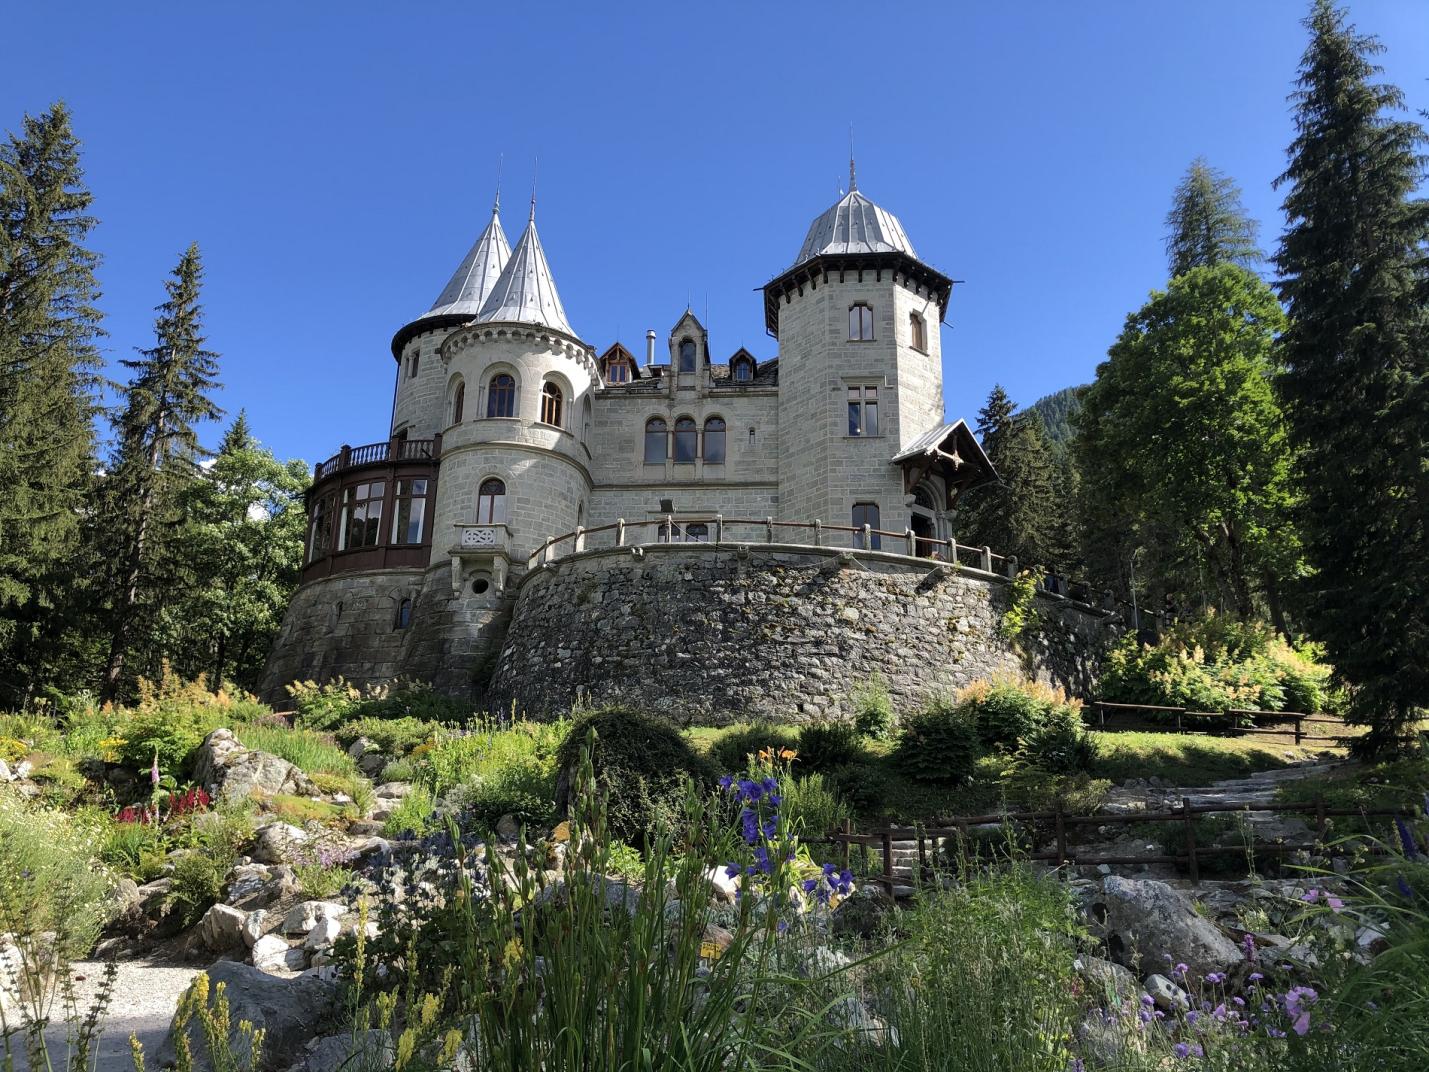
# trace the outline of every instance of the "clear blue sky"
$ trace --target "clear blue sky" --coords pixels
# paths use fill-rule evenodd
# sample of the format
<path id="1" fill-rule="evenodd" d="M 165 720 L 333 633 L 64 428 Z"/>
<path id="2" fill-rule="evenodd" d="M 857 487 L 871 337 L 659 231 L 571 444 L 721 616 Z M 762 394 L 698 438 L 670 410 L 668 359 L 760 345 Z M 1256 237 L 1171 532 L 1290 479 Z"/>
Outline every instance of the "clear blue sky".
<path id="1" fill-rule="evenodd" d="M 1292 133 L 1286 97 L 1304 44 L 1302 0 L 1220 0 L 895 4 L 813 3 L 594 5 L 287 3 L 8 5 L 6 63 L 0 66 L 0 127 L 63 96 L 72 108 L 94 202 L 111 358 L 148 343 L 163 278 L 191 240 L 205 251 L 209 340 L 222 355 L 225 409 L 247 408 L 257 434 L 281 456 L 312 459 L 386 435 L 394 366 L 387 344 L 396 328 L 428 308 L 486 219 L 502 153 L 504 220 L 513 243 L 524 221 L 534 154 L 540 157 L 538 224 L 572 325 L 599 350 L 618 336 L 635 350 L 648 326 L 667 332 L 691 298 L 721 358 L 743 343 L 761 357 L 774 355 L 755 288 L 784 269 L 845 176 L 848 124 L 855 125 L 860 189 L 900 217 L 923 259 L 959 280 L 943 335 L 947 412 L 971 418 L 995 381 L 1021 403 L 1089 377 L 1128 313 L 1164 280 L 1163 221 L 1173 184 L 1198 153 L 1238 179 L 1268 247 L 1281 230 L 1280 195 L 1271 189 Z M 1386 71 L 1417 110 L 1429 107 L 1429 4 L 1418 0 L 1352 0 L 1354 21 L 1387 43 Z"/>

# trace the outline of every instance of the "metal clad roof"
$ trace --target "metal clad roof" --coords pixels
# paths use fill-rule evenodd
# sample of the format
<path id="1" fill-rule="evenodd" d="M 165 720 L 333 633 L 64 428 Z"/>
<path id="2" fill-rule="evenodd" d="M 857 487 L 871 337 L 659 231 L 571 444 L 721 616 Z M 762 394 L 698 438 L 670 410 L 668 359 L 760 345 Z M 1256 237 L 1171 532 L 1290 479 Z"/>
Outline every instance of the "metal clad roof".
<path id="1" fill-rule="evenodd" d="M 499 277 L 491 288 L 477 318 L 479 322 L 509 322 L 538 324 L 575 336 L 559 298 L 535 225 L 533 208 L 532 217 Z"/>
<path id="2" fill-rule="evenodd" d="M 483 304 L 512 254 L 499 220 L 499 200 L 493 208 L 491 220 L 471 248 L 431 308 L 422 318 L 447 315 L 477 316 Z"/>
<path id="3" fill-rule="evenodd" d="M 794 264 L 798 265 L 819 255 L 886 252 L 899 252 L 916 258 L 912 244 L 898 219 L 865 197 L 855 189 L 851 189 L 843 198 L 813 221 Z"/>

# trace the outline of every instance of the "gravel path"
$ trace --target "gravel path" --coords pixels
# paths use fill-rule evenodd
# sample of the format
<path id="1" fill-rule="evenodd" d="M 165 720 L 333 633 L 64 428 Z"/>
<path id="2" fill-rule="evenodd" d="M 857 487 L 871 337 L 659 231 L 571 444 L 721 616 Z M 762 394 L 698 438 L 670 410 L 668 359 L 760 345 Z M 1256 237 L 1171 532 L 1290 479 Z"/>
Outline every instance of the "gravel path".
<path id="1" fill-rule="evenodd" d="M 153 1058 L 164 1040 L 178 999 L 194 976 L 204 969 L 191 965 L 141 959 L 119 961 L 113 994 L 99 1046 L 97 1072 L 133 1072 L 129 1036 L 134 1033 L 143 1043 L 151 1071 L 155 1068 Z M 73 965 L 81 1011 L 86 1011 L 103 974 L 104 965 L 97 961 L 81 961 Z M 58 1024 L 47 1032 L 51 1049 L 51 1065 L 56 1068 L 64 1068 L 66 1029 Z M 15 1068 L 20 1072 L 25 1070 L 24 1054 L 19 1052 Z"/>

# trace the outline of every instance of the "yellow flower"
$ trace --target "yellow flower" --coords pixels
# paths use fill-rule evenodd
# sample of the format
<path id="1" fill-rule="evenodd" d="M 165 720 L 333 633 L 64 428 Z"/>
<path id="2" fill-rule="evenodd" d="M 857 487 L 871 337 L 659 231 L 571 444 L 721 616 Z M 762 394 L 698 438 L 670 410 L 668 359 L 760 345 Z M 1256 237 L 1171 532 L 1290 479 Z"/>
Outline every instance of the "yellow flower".
<path id="1" fill-rule="evenodd" d="M 523 954 L 523 947 L 519 938 L 511 938 L 503 950 L 503 964 L 509 970 L 519 963 Z"/>
<path id="2" fill-rule="evenodd" d="M 796 759 L 798 754 L 796 750 L 792 750 L 788 748 L 782 748 L 778 756 L 783 760 L 791 762 Z"/>

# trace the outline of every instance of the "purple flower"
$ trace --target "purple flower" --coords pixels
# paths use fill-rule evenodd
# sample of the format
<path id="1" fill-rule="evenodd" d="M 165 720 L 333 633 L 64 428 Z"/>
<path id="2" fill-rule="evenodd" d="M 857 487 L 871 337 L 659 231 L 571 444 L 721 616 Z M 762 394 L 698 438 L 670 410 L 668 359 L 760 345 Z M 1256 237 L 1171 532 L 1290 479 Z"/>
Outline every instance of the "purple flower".
<path id="1" fill-rule="evenodd" d="M 733 786 L 734 782 L 733 776 L 727 774 L 720 777 L 718 783 L 721 789 L 728 790 Z"/>
<path id="2" fill-rule="evenodd" d="M 1188 964 L 1182 963 L 1176 963 L 1174 970 L 1175 974 L 1185 977 L 1189 970 Z"/>
<path id="3" fill-rule="evenodd" d="M 1185 1059 L 1189 1056 L 1190 1050 L 1188 1043 L 1180 1042 L 1173 1047 L 1173 1052 L 1178 1059 Z"/>
<path id="4" fill-rule="evenodd" d="M 1205 977 L 1205 981 L 1212 984 L 1220 984 L 1224 982 L 1226 977 L 1223 973 L 1215 972 L 1210 972 Z"/>
<path id="5" fill-rule="evenodd" d="M 1310 1025 L 1309 1007 L 1317 1002 L 1319 994 L 1311 987 L 1297 986 L 1291 989 L 1284 997 L 1285 1014 L 1293 1019 L 1291 1027 L 1297 1035 L 1302 1037 L 1309 1031 Z"/>
<path id="6" fill-rule="evenodd" d="M 1315 903 L 1319 897 L 1319 891 L 1316 889 L 1310 889 L 1301 897 L 1302 901 L 1309 903 Z"/>
<path id="7" fill-rule="evenodd" d="M 1404 819 L 1396 817 L 1394 821 L 1406 857 L 1412 859 L 1419 855 L 1418 847 L 1412 831 Z"/>
<path id="8" fill-rule="evenodd" d="M 757 840 L 759 832 L 758 819 L 756 812 L 746 807 L 741 813 L 742 835 L 747 844 L 752 844 Z"/>
<path id="9" fill-rule="evenodd" d="M 817 879 L 805 879 L 801 884 L 802 888 L 806 894 L 813 893 L 818 884 Z"/>
<path id="10" fill-rule="evenodd" d="M 1186 1013 L 1185 1017 L 1187 1024 L 1194 1026 L 1199 1019 L 1200 1013 L 1195 1010 L 1191 1010 Z"/>
<path id="11" fill-rule="evenodd" d="M 1247 933 L 1242 940 L 1242 945 L 1248 962 L 1253 964 L 1256 960 L 1256 945 L 1253 934 Z"/>
<path id="12" fill-rule="evenodd" d="M 1140 1001 L 1143 1006 L 1149 1007 L 1154 1004 L 1154 999 L 1148 994 L 1142 994 Z"/>
<path id="13" fill-rule="evenodd" d="M 1413 899 L 1414 891 L 1402 874 L 1396 876 L 1396 886 L 1399 893 L 1406 899 Z"/>
<path id="14" fill-rule="evenodd" d="M 1258 982 L 1264 979 L 1264 974 L 1257 972 L 1253 972 L 1248 976 L 1248 980 L 1253 983 Z"/>
<path id="15" fill-rule="evenodd" d="M 743 870 L 742 866 L 737 863 L 732 863 L 726 866 L 725 871 L 726 876 L 731 879 L 737 878 L 742 874 Z"/>
<path id="16" fill-rule="evenodd" d="M 1343 910 L 1344 904 L 1340 898 L 1330 894 L 1326 894 L 1326 903 L 1333 913 L 1338 914 Z"/>

